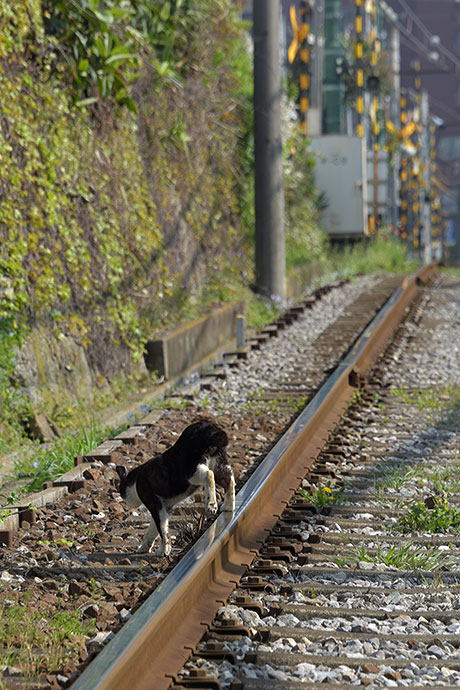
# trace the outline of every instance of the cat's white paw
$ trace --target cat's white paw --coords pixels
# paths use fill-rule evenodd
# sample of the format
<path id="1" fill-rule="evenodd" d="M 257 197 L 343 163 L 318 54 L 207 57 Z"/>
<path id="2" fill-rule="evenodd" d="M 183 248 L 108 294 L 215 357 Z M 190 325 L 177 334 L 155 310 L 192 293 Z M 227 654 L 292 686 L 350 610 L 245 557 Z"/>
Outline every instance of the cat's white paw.
<path id="1" fill-rule="evenodd" d="M 218 510 L 218 506 L 217 501 L 209 501 L 206 507 L 206 510 L 207 514 L 211 516 L 216 514 Z"/>

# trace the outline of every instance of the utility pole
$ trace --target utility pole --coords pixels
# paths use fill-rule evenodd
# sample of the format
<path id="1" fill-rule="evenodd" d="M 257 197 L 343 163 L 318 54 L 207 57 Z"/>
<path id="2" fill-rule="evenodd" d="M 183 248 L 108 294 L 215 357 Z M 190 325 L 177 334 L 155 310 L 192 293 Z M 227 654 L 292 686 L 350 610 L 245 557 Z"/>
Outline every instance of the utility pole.
<path id="1" fill-rule="evenodd" d="M 261 293 L 284 304 L 286 295 L 285 288 L 284 200 L 281 133 L 281 81 L 279 0 L 253 0 L 254 72 L 254 128 L 255 150 L 255 249 L 256 289 Z"/>

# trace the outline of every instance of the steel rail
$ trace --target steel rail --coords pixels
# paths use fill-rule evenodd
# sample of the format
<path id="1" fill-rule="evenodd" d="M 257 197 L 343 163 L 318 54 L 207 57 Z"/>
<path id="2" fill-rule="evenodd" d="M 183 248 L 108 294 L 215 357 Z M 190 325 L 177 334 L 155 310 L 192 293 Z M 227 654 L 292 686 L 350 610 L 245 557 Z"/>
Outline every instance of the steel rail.
<path id="1" fill-rule="evenodd" d="M 191 655 L 217 610 L 234 588 L 278 519 L 301 480 L 313 465 L 320 451 L 356 392 L 361 377 L 365 377 L 418 293 L 420 286 L 434 274 L 437 264 L 432 264 L 405 279 L 357 340 L 348 355 L 338 366 L 287 431 L 271 450 L 237 495 L 234 516 L 229 518 L 221 514 L 211 526 L 74 683 L 73 690 L 164 690 L 170 685 L 172 675 L 177 673 Z"/>

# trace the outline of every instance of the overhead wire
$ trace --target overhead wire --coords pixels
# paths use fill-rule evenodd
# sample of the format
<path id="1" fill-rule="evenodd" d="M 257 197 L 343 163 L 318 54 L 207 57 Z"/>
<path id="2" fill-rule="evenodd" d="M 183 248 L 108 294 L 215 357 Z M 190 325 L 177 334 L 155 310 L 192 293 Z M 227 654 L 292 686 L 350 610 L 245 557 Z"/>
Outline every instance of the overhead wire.
<path id="1" fill-rule="evenodd" d="M 427 55 L 426 51 L 426 47 L 411 34 L 408 32 L 406 36 L 402 33 L 400 35 L 400 39 L 404 44 L 410 48 L 421 57 L 426 59 Z M 445 65 L 447 68 L 446 73 L 454 74 L 458 71 L 454 68 L 453 70 L 448 67 L 444 61 L 441 65 Z M 395 22 L 400 32 L 406 31 L 404 25 L 399 25 L 399 22 Z"/>
<path id="2" fill-rule="evenodd" d="M 442 73 L 456 75 L 460 78 L 460 60 L 440 43 L 433 44 L 433 35 L 407 3 L 406 0 L 396 0 L 429 41 L 431 47 L 435 48 L 443 54 L 443 62 L 439 67 Z M 427 59 L 427 45 L 418 39 L 406 25 L 401 20 L 399 15 L 390 15 L 387 13 L 385 17 L 399 29 L 401 42 L 402 42 L 420 56 Z M 450 108 L 430 95 L 430 101 L 445 113 L 460 123 L 459 113 Z M 445 60 L 446 56 L 454 63 L 453 68 L 449 68 L 445 71 L 440 68 L 447 67 Z"/>
<path id="3" fill-rule="evenodd" d="M 460 70 L 460 59 L 440 42 L 434 42 L 434 36 L 425 25 L 420 18 L 408 4 L 405 0 L 397 0 L 397 1 L 412 20 L 419 28 L 428 39 L 430 46 L 441 52 L 453 62 Z"/>
<path id="4" fill-rule="evenodd" d="M 442 53 L 443 63 L 445 65 L 444 59 L 448 58 L 454 65 L 454 72 L 460 76 L 460 59 L 440 42 L 434 40 L 435 37 L 405 0 L 394 0 L 400 4 L 403 9 L 410 18 L 413 24 L 417 25 L 420 30 L 427 40 L 427 42 L 422 42 L 402 20 L 400 14 L 397 14 L 394 10 L 386 12 L 386 18 L 399 29 L 402 41 L 422 57 L 427 59 L 427 49 L 430 48 Z"/>

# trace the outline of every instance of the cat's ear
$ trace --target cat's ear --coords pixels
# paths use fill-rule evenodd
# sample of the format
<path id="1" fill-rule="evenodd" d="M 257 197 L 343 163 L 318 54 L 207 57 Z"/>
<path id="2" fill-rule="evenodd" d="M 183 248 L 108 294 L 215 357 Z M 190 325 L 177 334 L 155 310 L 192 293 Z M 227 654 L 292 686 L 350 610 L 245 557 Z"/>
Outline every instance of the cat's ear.
<path id="1" fill-rule="evenodd" d="M 120 465 L 115 468 L 117 473 L 122 480 L 126 478 L 127 474 L 127 471 L 125 466 L 120 466 Z"/>

